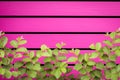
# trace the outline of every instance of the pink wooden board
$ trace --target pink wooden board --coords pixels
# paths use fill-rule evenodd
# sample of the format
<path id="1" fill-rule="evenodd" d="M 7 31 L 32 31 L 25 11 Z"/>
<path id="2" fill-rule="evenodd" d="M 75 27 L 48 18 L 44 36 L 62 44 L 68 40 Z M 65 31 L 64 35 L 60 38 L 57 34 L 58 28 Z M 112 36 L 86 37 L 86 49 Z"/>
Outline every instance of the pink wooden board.
<path id="1" fill-rule="evenodd" d="M 5 31 L 24 32 L 25 30 L 25 32 L 29 31 L 34 32 L 48 32 L 46 31 L 53 32 L 67 32 L 71 31 L 72 32 L 85 32 L 83 31 L 88 32 L 86 31 L 91 32 L 98 32 L 96 31 L 100 32 L 104 32 L 104 31 L 106 32 L 113 31 L 119 28 L 120 24 L 120 18 L 113 18 L 115 19 L 111 18 L 0 18 L 0 30 Z"/>
<path id="2" fill-rule="evenodd" d="M 102 15 L 106 16 L 111 15 L 120 15 L 120 2 L 44 2 L 46 1 L 40 2 L 14 2 L 15 1 L 11 2 L 6 2 L 2 1 L 4 2 L 0 2 L 0 15 Z"/>

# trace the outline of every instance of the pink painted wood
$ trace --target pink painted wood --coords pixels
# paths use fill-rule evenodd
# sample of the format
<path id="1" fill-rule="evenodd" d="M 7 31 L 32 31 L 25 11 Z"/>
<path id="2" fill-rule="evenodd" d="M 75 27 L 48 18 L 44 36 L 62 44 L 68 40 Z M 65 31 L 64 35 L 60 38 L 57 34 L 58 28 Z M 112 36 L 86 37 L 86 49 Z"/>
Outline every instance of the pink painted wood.
<path id="1" fill-rule="evenodd" d="M 0 15 L 107 15 L 105 16 L 112 15 L 120 15 L 120 2 L 48 2 L 42 1 L 44 2 L 35 2 L 31 1 L 33 2 L 0 2 Z"/>

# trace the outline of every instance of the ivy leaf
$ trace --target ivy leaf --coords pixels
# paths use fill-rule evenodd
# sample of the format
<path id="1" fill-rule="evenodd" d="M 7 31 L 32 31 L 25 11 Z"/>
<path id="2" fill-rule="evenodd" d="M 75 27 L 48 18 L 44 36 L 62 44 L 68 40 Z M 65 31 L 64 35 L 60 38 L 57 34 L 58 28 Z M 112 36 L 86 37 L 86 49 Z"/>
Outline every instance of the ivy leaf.
<path id="1" fill-rule="evenodd" d="M 6 45 L 8 41 L 8 38 L 4 36 L 0 38 L 0 48 L 4 48 Z"/>
<path id="2" fill-rule="evenodd" d="M 51 58 L 49 57 L 48 57 L 44 59 L 45 64 L 47 62 L 51 62 Z"/>
<path id="3" fill-rule="evenodd" d="M 118 65 L 117 66 L 117 71 L 120 72 L 120 64 Z"/>
<path id="4" fill-rule="evenodd" d="M 110 53 L 110 49 L 107 47 L 103 47 L 103 49 L 104 53 L 109 54 Z"/>
<path id="5" fill-rule="evenodd" d="M 88 47 L 91 49 L 95 49 L 95 45 L 93 44 L 92 44 Z"/>
<path id="6" fill-rule="evenodd" d="M 79 71 L 81 74 L 86 74 L 87 73 L 86 69 L 81 68 Z"/>
<path id="7" fill-rule="evenodd" d="M 111 75 L 111 80 L 118 80 L 118 74 L 113 74 L 115 75 Z"/>
<path id="8" fill-rule="evenodd" d="M 3 57 L 5 56 L 5 52 L 2 50 L 0 50 L 0 57 L 4 58 Z"/>
<path id="9" fill-rule="evenodd" d="M 37 73 L 37 72 L 32 70 L 28 70 L 27 73 L 29 77 L 34 78 L 36 77 Z"/>
<path id="10" fill-rule="evenodd" d="M 5 74 L 5 69 L 1 68 L 0 69 L 0 74 L 3 75 Z"/>
<path id="11" fill-rule="evenodd" d="M 101 55 L 101 59 L 105 61 L 107 61 L 109 59 L 108 55 L 104 54 L 103 55 L 102 57 Z"/>
<path id="12" fill-rule="evenodd" d="M 10 59 L 8 58 L 2 58 L 2 64 L 6 65 L 10 64 Z"/>
<path id="13" fill-rule="evenodd" d="M 12 74 L 14 77 L 18 77 L 19 76 L 19 72 L 15 71 L 13 71 Z"/>
<path id="14" fill-rule="evenodd" d="M 81 62 L 82 62 L 84 58 L 82 54 L 79 54 L 78 57 L 78 61 Z"/>
<path id="15" fill-rule="evenodd" d="M 31 69 L 33 69 L 33 64 L 31 62 L 27 62 L 29 63 L 26 63 L 25 67 L 26 65 L 26 68 Z"/>
<path id="16" fill-rule="evenodd" d="M 102 76 L 101 70 L 96 70 L 98 69 L 94 70 L 95 77 L 96 76 L 99 78 L 103 77 Z"/>
<path id="17" fill-rule="evenodd" d="M 57 56 L 58 60 L 66 60 L 66 56 L 58 56 L 58 58 Z"/>
<path id="18" fill-rule="evenodd" d="M 39 58 L 37 57 L 33 57 L 32 60 L 33 63 L 36 63 L 37 62 Z"/>
<path id="19" fill-rule="evenodd" d="M 58 56 L 59 51 L 57 50 L 59 49 L 54 49 L 53 52 L 54 55 Z"/>
<path id="20" fill-rule="evenodd" d="M 53 54 L 48 52 L 44 52 L 43 51 L 42 56 L 49 57 L 53 56 L 51 55 Z"/>
<path id="21" fill-rule="evenodd" d="M 89 61 L 86 63 L 90 66 L 96 65 L 95 64 L 95 62 L 93 61 Z"/>
<path id="22" fill-rule="evenodd" d="M 19 47 L 21 48 L 17 48 L 16 52 L 23 52 L 27 53 L 28 52 L 26 48 L 24 47 Z"/>
<path id="23" fill-rule="evenodd" d="M 79 49 L 75 49 L 75 55 L 78 56 L 80 52 L 80 50 Z"/>
<path id="24" fill-rule="evenodd" d="M 56 69 L 58 70 L 54 70 L 53 73 L 53 74 L 57 79 L 60 78 L 61 74 L 62 74 L 60 70 L 61 69 Z"/>
<path id="25" fill-rule="evenodd" d="M 98 53 L 94 52 L 90 55 L 90 58 L 97 58 L 98 57 Z"/>
<path id="26" fill-rule="evenodd" d="M 117 39 L 113 42 L 116 43 L 120 43 L 120 39 Z"/>
<path id="27" fill-rule="evenodd" d="M 100 63 L 96 63 L 96 68 L 101 70 L 104 69 L 104 64 L 103 64 L 99 62 Z"/>
<path id="28" fill-rule="evenodd" d="M 12 47 L 13 46 L 15 48 L 19 47 L 18 46 L 18 44 L 16 40 L 12 40 L 10 43 Z"/>
<path id="29" fill-rule="evenodd" d="M 20 54 L 16 54 L 15 53 L 14 58 L 21 58 L 22 56 L 22 54 L 18 53 Z"/>
<path id="30" fill-rule="evenodd" d="M 67 72 L 66 68 L 62 67 L 61 70 L 62 73 L 66 73 Z"/>
<path id="31" fill-rule="evenodd" d="M 36 53 L 36 57 L 40 58 L 42 55 L 42 51 L 38 50 Z"/>
<path id="32" fill-rule="evenodd" d="M 22 40 L 18 42 L 18 45 L 23 45 L 27 43 L 27 40 Z"/>
<path id="33" fill-rule="evenodd" d="M 113 38 L 111 39 L 115 38 L 116 32 L 112 32 L 111 34 L 110 32 L 110 38 Z"/>
<path id="34" fill-rule="evenodd" d="M 115 52 L 115 54 L 116 56 L 120 56 L 120 50 L 118 48 Z"/>
<path id="35" fill-rule="evenodd" d="M 80 70 L 82 68 L 82 64 L 75 64 L 74 69 L 76 70 Z"/>
<path id="36" fill-rule="evenodd" d="M 31 62 L 31 58 L 24 58 L 23 61 L 26 62 Z"/>
<path id="37" fill-rule="evenodd" d="M 76 62 L 77 60 L 77 58 L 75 57 L 70 57 L 69 59 L 68 57 L 68 62 Z"/>
<path id="38" fill-rule="evenodd" d="M 12 75 L 12 73 L 10 71 L 6 70 L 4 75 L 5 75 L 6 78 L 10 79 Z"/>
<path id="39" fill-rule="evenodd" d="M 29 53 L 29 57 L 32 58 L 33 58 L 35 53 L 33 52 L 35 51 L 32 51 Z"/>
<path id="40" fill-rule="evenodd" d="M 106 64 L 107 68 L 112 68 L 116 66 L 115 62 L 109 62 Z"/>
<path id="41" fill-rule="evenodd" d="M 37 63 L 33 65 L 33 70 L 40 71 L 41 69 L 40 63 Z"/>
<path id="42" fill-rule="evenodd" d="M 99 43 L 96 43 L 96 47 L 95 47 L 98 52 L 101 48 L 101 43 L 97 42 Z"/>
<path id="43" fill-rule="evenodd" d="M 84 56 L 84 60 L 87 61 L 88 61 L 89 57 L 88 53 L 85 53 Z"/>
<path id="44" fill-rule="evenodd" d="M 23 67 L 17 69 L 19 70 L 21 74 L 25 74 L 27 70 L 25 69 L 27 68 L 21 68 Z"/>
<path id="45" fill-rule="evenodd" d="M 108 40 L 106 40 L 103 42 L 109 46 L 113 46 L 111 42 Z"/>
<path id="46" fill-rule="evenodd" d="M 111 77 L 111 71 L 109 70 L 105 70 L 105 75 L 106 79 L 110 79 Z"/>
<path id="47" fill-rule="evenodd" d="M 19 68 L 23 66 L 24 64 L 21 62 L 17 62 L 14 64 L 14 68 L 18 69 Z"/>
<path id="48" fill-rule="evenodd" d="M 110 57 L 109 55 L 109 60 L 114 61 L 116 61 L 117 56 L 115 55 L 111 55 Z"/>
<path id="49" fill-rule="evenodd" d="M 50 48 L 46 47 L 48 46 L 44 44 L 42 45 L 41 46 L 41 50 L 44 51 Z"/>
<path id="50" fill-rule="evenodd" d="M 84 75 L 86 76 L 83 76 L 79 79 L 84 80 L 90 80 L 90 76 Z"/>

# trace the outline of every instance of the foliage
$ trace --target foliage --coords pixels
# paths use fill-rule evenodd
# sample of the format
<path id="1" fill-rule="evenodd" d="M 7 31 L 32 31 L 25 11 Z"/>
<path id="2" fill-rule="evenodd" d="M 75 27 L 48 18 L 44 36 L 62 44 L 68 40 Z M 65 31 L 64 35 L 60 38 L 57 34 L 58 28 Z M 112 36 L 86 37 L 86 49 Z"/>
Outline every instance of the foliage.
<path id="1" fill-rule="evenodd" d="M 3 31 L 0 35 L 0 75 L 2 75 L 4 77 L 9 79 L 10 78 L 13 76 L 15 80 L 31 80 L 34 78 L 36 78 L 38 80 L 81 80 L 104 80 L 118 80 L 120 77 L 120 64 L 116 64 L 116 59 L 119 58 L 120 54 L 120 45 L 119 47 L 120 41 L 120 31 L 117 30 L 117 31 L 105 34 L 111 39 L 107 40 L 104 40 L 102 43 L 98 42 L 95 45 L 94 43 L 89 46 L 94 51 L 91 53 L 87 53 L 81 54 L 79 49 L 66 50 L 62 47 L 66 45 L 66 44 L 62 42 L 56 44 L 56 48 L 55 49 L 51 49 L 46 45 L 45 44 L 41 45 L 40 49 L 35 52 L 33 51 L 31 51 L 24 47 L 23 45 L 27 43 L 27 39 L 26 41 L 23 37 L 19 37 L 14 40 L 10 41 L 10 44 L 12 48 L 7 48 L 6 46 L 8 43 L 8 38 L 4 35 Z M 68 75 L 66 75 L 72 71 L 72 68 L 67 66 L 69 62 L 74 62 L 76 63 L 73 69 L 79 72 L 78 76 L 75 78 L 73 74 Z M 75 55 L 76 56 L 68 57 L 64 56 L 70 53 L 71 53 Z M 44 57 L 44 64 L 43 64 L 39 61 L 38 60 L 43 57 Z M 101 59 L 100 60 L 99 62 L 95 62 L 95 60 L 93 60 L 97 58 Z M 16 61 L 14 60 L 18 58 L 22 58 L 22 60 Z"/>

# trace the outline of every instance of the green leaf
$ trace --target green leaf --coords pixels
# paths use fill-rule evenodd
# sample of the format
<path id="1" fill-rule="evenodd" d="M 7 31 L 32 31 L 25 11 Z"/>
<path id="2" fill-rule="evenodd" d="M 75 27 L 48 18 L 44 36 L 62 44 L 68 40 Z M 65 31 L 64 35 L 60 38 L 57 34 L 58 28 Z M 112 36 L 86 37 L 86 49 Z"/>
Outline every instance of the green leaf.
<path id="1" fill-rule="evenodd" d="M 27 68 L 21 68 L 23 67 L 17 69 L 19 70 L 21 74 L 25 74 L 27 70 L 25 69 Z"/>
<path id="2" fill-rule="evenodd" d="M 90 76 L 84 75 L 86 76 L 82 76 L 81 79 L 82 80 L 90 80 Z"/>
<path id="3" fill-rule="evenodd" d="M 107 68 L 112 68 L 116 66 L 115 62 L 109 62 L 106 64 Z"/>
<path id="4" fill-rule="evenodd" d="M 5 74 L 5 69 L 1 68 L 0 69 L 0 74 L 3 75 Z"/>
<path id="5" fill-rule="evenodd" d="M 75 57 L 70 57 L 69 59 L 68 57 L 68 62 L 76 62 L 77 60 L 77 58 Z"/>
<path id="6" fill-rule="evenodd" d="M 89 61 L 86 63 L 90 66 L 96 65 L 95 64 L 95 62 L 93 61 Z"/>
<path id="7" fill-rule="evenodd" d="M 104 64 L 103 64 L 99 62 L 100 63 L 96 63 L 96 68 L 102 70 L 104 69 Z"/>
<path id="8" fill-rule="evenodd" d="M 19 72 L 15 71 L 13 71 L 12 74 L 14 77 L 18 77 L 19 76 Z"/>
<path id="9" fill-rule="evenodd" d="M 36 53 L 36 57 L 40 58 L 42 55 L 42 51 L 38 50 Z"/>
<path id="10" fill-rule="evenodd" d="M 37 72 L 35 71 L 34 71 L 31 70 L 27 71 L 28 76 L 32 78 L 35 78 L 37 74 Z"/>
<path id="11" fill-rule="evenodd" d="M 6 70 L 5 73 L 5 77 L 9 79 L 11 78 L 12 74 L 10 71 Z"/>
<path id="12" fill-rule="evenodd" d="M 2 50 L 0 50 L 0 57 L 4 58 L 3 57 L 5 56 L 5 52 Z"/>
<path id="13" fill-rule="evenodd" d="M 89 56 L 88 53 L 85 53 L 84 56 L 84 60 L 87 61 L 89 60 Z"/>
<path id="14" fill-rule="evenodd" d="M 75 55 L 78 56 L 80 52 L 80 50 L 79 49 L 75 49 Z"/>
<path id="15" fill-rule="evenodd" d="M 2 58 L 2 64 L 6 65 L 10 64 L 10 59 L 8 58 Z"/>
<path id="16" fill-rule="evenodd" d="M 4 36 L 0 38 L 0 48 L 4 48 L 6 45 L 8 41 L 8 38 Z"/>
<path id="17" fill-rule="evenodd" d="M 103 42 L 109 46 L 112 46 L 112 44 L 109 40 L 106 40 Z"/>
<path id="18" fill-rule="evenodd" d="M 86 74 L 87 73 L 86 69 L 81 68 L 79 71 L 81 74 Z"/>
<path id="19" fill-rule="evenodd" d="M 22 40 L 18 42 L 18 45 L 23 45 L 27 43 L 27 40 Z"/>
<path id="20" fill-rule="evenodd" d="M 18 53 L 20 54 L 16 54 L 15 53 L 14 58 L 21 58 L 22 56 L 22 54 Z"/>
<path id="21" fill-rule="evenodd" d="M 66 56 L 58 56 L 57 59 L 60 60 L 66 60 Z"/>
<path id="22" fill-rule="evenodd" d="M 61 69 L 58 69 L 54 70 L 52 74 L 58 79 L 59 77 L 60 79 L 61 74 L 62 74 L 60 70 Z"/>
<path id="23" fill-rule="evenodd" d="M 111 80 L 118 80 L 118 74 L 113 74 L 115 75 L 111 75 Z"/>
<path id="24" fill-rule="evenodd" d="M 37 63 L 33 65 L 33 70 L 40 71 L 41 69 L 40 63 Z"/>
<path id="25" fill-rule="evenodd" d="M 88 47 L 91 49 L 95 49 L 95 45 L 93 44 L 92 44 Z"/>
<path id="26" fill-rule="evenodd" d="M 12 40 L 10 43 L 12 47 L 13 46 L 15 48 L 19 47 L 18 46 L 18 44 L 16 40 Z"/>
<path id="27" fill-rule="evenodd" d="M 54 55 L 58 56 L 59 51 L 57 50 L 59 49 L 54 49 L 53 52 Z"/>
<path id="28" fill-rule="evenodd" d="M 82 68 L 82 64 L 75 64 L 74 69 L 76 70 L 80 70 Z"/>
<path id="29" fill-rule="evenodd" d="M 30 51 L 29 56 L 31 58 L 33 58 L 35 53 L 33 52 L 35 51 Z"/>
<path id="30" fill-rule="evenodd" d="M 98 57 L 98 53 L 94 52 L 90 55 L 90 58 L 97 58 Z"/>
<path id="31" fill-rule="evenodd" d="M 110 32 L 110 38 L 113 38 L 111 39 L 115 38 L 116 32 L 112 32 L 111 34 Z"/>
<path id="32" fill-rule="evenodd" d="M 23 66 L 24 64 L 21 62 L 17 62 L 14 64 L 14 68 L 18 69 L 19 68 Z"/>
<path id="33" fill-rule="evenodd" d="M 29 63 L 26 63 L 25 67 L 26 65 L 26 68 L 31 69 L 33 69 L 33 64 L 31 62 L 27 62 Z"/>
<path id="34" fill-rule="evenodd" d="M 117 68 L 116 66 L 118 72 L 120 72 L 120 64 L 118 66 L 117 64 Z"/>
<path id="35" fill-rule="evenodd" d="M 115 54 L 116 56 L 120 56 L 120 50 L 118 48 L 115 52 Z"/>
<path id="36" fill-rule="evenodd" d="M 47 62 L 51 62 L 51 58 L 49 57 L 48 57 L 44 59 L 45 64 Z"/>
<path id="37" fill-rule="evenodd" d="M 105 61 L 108 61 L 109 57 L 107 56 L 109 55 L 103 54 L 103 56 L 101 56 L 101 59 Z"/>
<path id="38" fill-rule="evenodd" d="M 57 43 L 56 46 L 57 48 L 61 49 L 62 47 L 63 46 L 59 43 Z"/>
<path id="39" fill-rule="evenodd" d="M 82 54 L 79 54 L 78 57 L 78 61 L 81 62 L 82 62 L 84 58 Z"/>
<path id="40" fill-rule="evenodd" d="M 33 63 L 36 63 L 37 62 L 39 58 L 35 57 L 33 57 L 32 60 Z"/>
<path id="41" fill-rule="evenodd" d="M 41 50 L 43 51 L 49 49 L 47 46 L 48 45 L 43 44 L 42 46 L 41 44 Z"/>
<path id="42" fill-rule="evenodd" d="M 111 77 L 111 71 L 109 70 L 105 70 L 105 75 L 106 79 L 110 79 Z"/>
<path id="43" fill-rule="evenodd" d="M 95 47 L 98 52 L 101 48 L 101 43 L 97 42 L 99 43 L 96 43 L 96 47 Z"/>
<path id="44" fill-rule="evenodd" d="M 61 70 L 62 73 L 66 73 L 67 72 L 66 68 L 62 67 Z"/>
<path id="45" fill-rule="evenodd" d="M 86 71 L 89 72 L 93 70 L 93 67 L 91 66 L 86 66 Z"/>
<path id="46" fill-rule="evenodd" d="M 109 60 L 114 61 L 116 61 L 117 56 L 115 55 L 110 55 L 109 58 Z"/>
<path id="47" fill-rule="evenodd" d="M 103 47 L 103 49 L 104 53 L 109 54 L 110 52 L 110 48 L 106 47 Z"/>
<path id="48" fill-rule="evenodd" d="M 53 54 L 48 52 L 44 52 L 43 51 L 42 56 L 49 57 L 53 56 L 51 55 Z"/>
<path id="49" fill-rule="evenodd" d="M 26 62 L 31 62 L 31 58 L 24 58 L 23 61 Z"/>
<path id="50" fill-rule="evenodd" d="M 21 48 L 17 48 L 16 52 L 23 52 L 27 53 L 28 52 L 26 48 L 24 47 L 19 47 Z"/>
<path id="51" fill-rule="evenodd" d="M 120 43 L 120 39 L 117 39 L 113 42 L 116 43 Z"/>
<path id="52" fill-rule="evenodd" d="M 94 70 L 95 77 L 96 76 L 99 78 L 103 77 L 102 76 L 101 70 L 96 70 L 98 69 Z"/>

